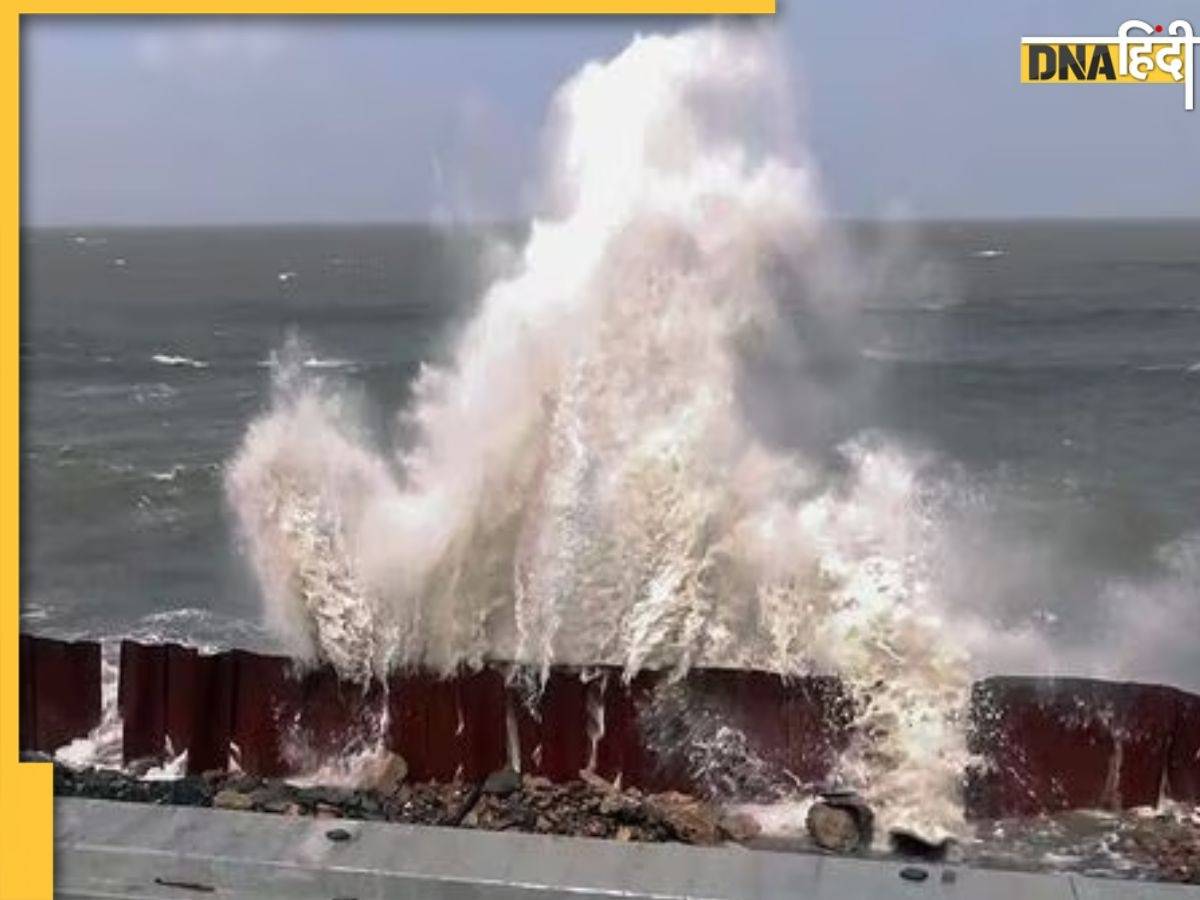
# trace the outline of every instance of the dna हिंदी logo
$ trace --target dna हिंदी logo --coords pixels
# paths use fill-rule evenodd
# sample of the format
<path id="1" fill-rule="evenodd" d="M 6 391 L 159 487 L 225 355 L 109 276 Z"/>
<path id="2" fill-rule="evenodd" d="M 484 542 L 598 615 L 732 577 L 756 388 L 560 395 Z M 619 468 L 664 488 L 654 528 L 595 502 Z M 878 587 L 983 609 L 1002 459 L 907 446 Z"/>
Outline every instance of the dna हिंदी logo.
<path id="1" fill-rule="evenodd" d="M 1026 83 L 1069 83 L 1184 84 L 1184 108 L 1189 111 L 1195 108 L 1194 70 L 1196 44 L 1200 41 L 1188 20 L 1174 20 L 1167 26 L 1129 19 L 1118 28 L 1116 36 L 1053 36 L 1023 37 L 1021 43 L 1021 82 Z"/>

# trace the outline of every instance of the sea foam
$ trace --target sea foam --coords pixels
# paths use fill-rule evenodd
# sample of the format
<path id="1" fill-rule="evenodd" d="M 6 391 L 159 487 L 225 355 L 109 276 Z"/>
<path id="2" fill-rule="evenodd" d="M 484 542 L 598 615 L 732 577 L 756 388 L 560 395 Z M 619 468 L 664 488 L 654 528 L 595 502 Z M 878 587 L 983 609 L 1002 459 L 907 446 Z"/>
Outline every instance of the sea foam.
<path id="1" fill-rule="evenodd" d="M 611 61 L 590 63 L 561 88 L 555 100 L 549 212 L 534 221 L 514 273 L 490 285 L 446 366 L 423 368 L 401 417 L 410 440 L 395 454 L 365 440 L 338 393 L 303 371 L 303 349 L 275 368 L 274 404 L 249 430 L 227 473 L 227 489 L 274 628 L 301 656 L 331 662 L 347 677 L 362 679 L 405 663 L 447 671 L 488 658 L 518 661 L 542 672 L 553 663 L 612 663 L 631 674 L 644 667 L 751 666 L 789 674 L 837 672 L 858 699 L 860 741 L 845 755 L 841 775 L 874 802 L 885 825 L 961 832 L 959 781 L 967 755 L 959 719 L 970 681 L 962 645 L 948 641 L 924 559 L 932 522 L 923 501 L 919 462 L 878 434 L 840 436 L 826 447 L 826 426 L 845 398 L 837 377 L 813 374 L 789 385 L 788 445 L 763 432 L 774 407 L 763 400 L 754 362 L 770 351 L 796 372 L 823 372 L 816 358 L 854 304 L 847 292 L 828 289 L 841 273 L 812 168 L 793 130 L 787 76 L 769 39 L 757 32 L 708 28 L 666 37 L 640 37 Z M 816 331 L 791 342 L 788 316 L 799 308 Z"/>

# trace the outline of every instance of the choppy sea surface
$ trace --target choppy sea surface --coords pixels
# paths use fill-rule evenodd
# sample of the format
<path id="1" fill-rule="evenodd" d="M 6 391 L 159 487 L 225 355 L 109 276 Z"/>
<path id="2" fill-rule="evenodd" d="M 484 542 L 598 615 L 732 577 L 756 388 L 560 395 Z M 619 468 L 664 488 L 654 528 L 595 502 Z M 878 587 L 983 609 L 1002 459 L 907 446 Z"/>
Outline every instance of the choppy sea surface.
<path id="1" fill-rule="evenodd" d="M 405 440 L 393 419 L 422 361 L 445 361 L 453 339 L 521 230 L 413 226 L 261 229 L 26 230 L 22 245 L 22 628 L 44 634 L 135 635 L 221 646 L 270 647 L 255 586 L 232 532 L 222 473 L 252 420 L 268 406 L 273 354 L 296 332 L 310 349 L 304 367 L 340 384 L 380 445 Z M 1113 650 L 1103 671 L 1200 688 L 1200 654 L 1191 649 L 1200 614 L 1200 226 L 1193 222 L 846 224 L 865 295 L 852 332 L 865 387 L 829 427 L 849 433 L 875 427 L 918 449 L 989 508 L 987 542 L 1003 535 L 1004 557 L 984 567 L 975 553 L 955 577 L 965 606 L 979 609 L 1002 626 L 1038 627 L 1087 660 Z M 769 415 L 786 442 L 786 408 Z M 789 324 L 803 333 L 806 315 L 799 309 Z"/>

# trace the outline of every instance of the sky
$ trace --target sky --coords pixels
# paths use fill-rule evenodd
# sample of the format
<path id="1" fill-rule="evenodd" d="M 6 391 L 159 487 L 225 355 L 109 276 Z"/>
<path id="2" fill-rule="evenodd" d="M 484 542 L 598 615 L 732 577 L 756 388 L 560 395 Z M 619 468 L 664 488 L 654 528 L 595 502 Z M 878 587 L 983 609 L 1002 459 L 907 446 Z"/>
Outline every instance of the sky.
<path id="1" fill-rule="evenodd" d="M 638 32 L 669 32 L 688 25 L 685 20 L 650 18 L 103 18 L 26 16 L 22 36 L 23 221 L 31 225 L 385 222 L 522 218 L 535 206 L 547 108 L 556 87 L 589 59 L 613 56 Z M 970 5 L 941 0 L 851 0 L 841 3 L 780 0 L 780 12 L 761 25 L 776 32 L 795 80 L 796 107 L 778 112 L 795 119 L 820 172 L 825 197 L 836 214 L 854 217 L 918 218 L 1200 216 L 1200 111 L 1184 112 L 1182 86 L 1032 86 L 1019 84 L 1018 47 L 1022 34 L 1111 34 L 1128 17 L 1162 22 L 1190 17 L 1200 32 L 1200 10 L 1193 0 L 1020 0 Z"/>

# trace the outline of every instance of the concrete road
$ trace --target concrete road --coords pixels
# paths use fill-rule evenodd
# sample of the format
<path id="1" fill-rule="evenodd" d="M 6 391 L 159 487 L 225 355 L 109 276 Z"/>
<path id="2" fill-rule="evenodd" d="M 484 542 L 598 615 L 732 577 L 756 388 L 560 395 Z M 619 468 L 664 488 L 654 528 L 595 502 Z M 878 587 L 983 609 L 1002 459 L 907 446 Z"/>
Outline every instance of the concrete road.
<path id="1" fill-rule="evenodd" d="M 1122 898 L 1200 900 L 1200 888 L 1100 880 L 1068 875 L 1042 875 L 975 870 L 939 865 L 906 866 L 902 863 L 727 848 L 706 848 L 360 822 L 63 798 L 56 801 L 56 894 L 66 898 L 285 898 L 289 900 L 408 900 L 597 900 L 601 898 L 725 900 L 788 898 L 795 900 L 881 900 L 912 898 L 979 900 L 1115 900 Z"/>

